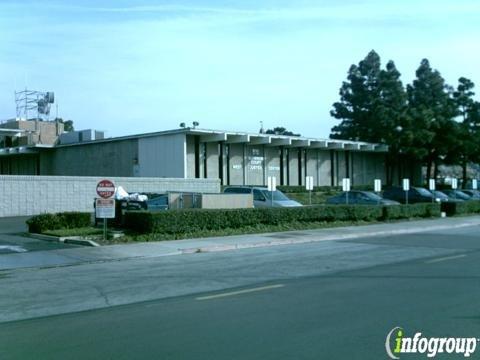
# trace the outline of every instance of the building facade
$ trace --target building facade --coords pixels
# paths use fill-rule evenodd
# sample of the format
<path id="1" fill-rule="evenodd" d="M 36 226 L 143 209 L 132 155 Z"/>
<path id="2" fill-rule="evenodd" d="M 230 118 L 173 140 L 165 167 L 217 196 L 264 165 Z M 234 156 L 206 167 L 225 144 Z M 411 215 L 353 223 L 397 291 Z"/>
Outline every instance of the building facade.
<path id="1" fill-rule="evenodd" d="M 375 178 L 385 181 L 385 156 L 388 149 L 385 145 L 348 141 L 251 133 L 186 128 L 175 130 L 114 138 L 92 140 L 70 135 L 60 136 L 58 144 L 50 146 L 42 145 L 23 146 L 0 149 L 0 174 L 17 175 L 90 176 L 155 177 L 165 177 L 191 179 L 220 179 L 222 185 L 265 185 L 269 176 L 277 177 L 277 184 L 286 185 L 305 185 L 305 176 L 313 176 L 315 186 L 338 186 L 343 178 L 350 178 L 353 185 L 370 185 Z"/>

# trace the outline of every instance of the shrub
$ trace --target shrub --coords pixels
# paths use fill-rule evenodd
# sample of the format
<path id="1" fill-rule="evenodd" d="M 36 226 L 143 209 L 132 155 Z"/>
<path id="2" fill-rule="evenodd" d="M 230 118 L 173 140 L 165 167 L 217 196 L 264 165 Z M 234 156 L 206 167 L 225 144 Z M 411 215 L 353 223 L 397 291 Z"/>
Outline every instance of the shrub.
<path id="1" fill-rule="evenodd" d="M 417 204 L 413 204 L 396 206 L 385 206 L 383 209 L 383 218 L 386 220 L 390 220 L 410 218 L 427 217 L 440 217 L 440 204 L 420 203 Z"/>
<path id="2" fill-rule="evenodd" d="M 446 212 L 447 216 L 452 216 L 456 215 L 469 214 L 480 213 L 480 201 L 466 201 L 464 202 L 446 202 L 441 204 L 441 210 Z"/>
<path id="3" fill-rule="evenodd" d="M 41 233 L 48 230 L 66 229 L 75 228 L 87 227 L 91 225 L 91 214 L 82 212 L 61 212 L 63 213 L 51 214 L 43 214 L 35 216 L 26 221 L 30 233 Z"/>
<path id="4" fill-rule="evenodd" d="M 379 206 L 355 205 L 332 205 L 305 207 L 285 208 L 228 209 L 185 209 L 151 213 L 143 211 L 139 212 L 126 212 L 125 217 L 125 227 L 139 233 L 153 233 L 174 234 L 189 233 L 207 230 L 238 229 L 259 224 L 268 225 L 279 225 L 297 222 L 309 223 L 317 222 L 354 221 L 370 221 L 418 217 L 425 217 L 440 216 L 440 206 L 436 204 L 414 204 L 383 207 Z"/>

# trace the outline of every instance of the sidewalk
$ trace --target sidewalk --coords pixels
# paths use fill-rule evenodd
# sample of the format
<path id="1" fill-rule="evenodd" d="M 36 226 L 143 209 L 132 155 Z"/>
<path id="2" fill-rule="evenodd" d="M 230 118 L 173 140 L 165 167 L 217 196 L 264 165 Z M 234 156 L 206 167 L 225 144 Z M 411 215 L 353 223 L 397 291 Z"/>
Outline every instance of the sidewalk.
<path id="1" fill-rule="evenodd" d="M 206 252 L 213 252 L 252 248 L 316 242 L 323 241 L 355 239 L 364 237 L 396 235 L 457 228 L 480 225 L 480 216 L 436 219 L 344 227 L 325 229 L 293 231 L 289 232 L 243 235 L 224 237 L 195 239 L 141 243 L 114 245 L 97 247 L 88 247 L 21 253 L 0 255 L 0 270 L 36 267 L 54 267 L 94 262 L 117 261 L 134 258 L 142 258 L 168 256 Z"/>

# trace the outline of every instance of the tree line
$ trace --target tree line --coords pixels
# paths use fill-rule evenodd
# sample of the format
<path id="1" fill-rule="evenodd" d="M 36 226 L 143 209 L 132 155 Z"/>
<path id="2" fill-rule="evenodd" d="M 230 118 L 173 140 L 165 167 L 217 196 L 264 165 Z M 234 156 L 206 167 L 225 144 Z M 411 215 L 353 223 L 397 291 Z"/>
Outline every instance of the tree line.
<path id="1" fill-rule="evenodd" d="M 427 58 L 422 60 L 416 72 L 416 77 L 411 84 L 404 85 L 401 80 L 401 75 L 391 59 L 382 69 L 380 56 L 373 50 L 357 65 L 351 65 L 346 79 L 339 90 L 340 100 L 334 103 L 330 114 L 341 122 L 333 127 L 330 137 L 334 138 L 387 144 L 389 148 L 386 164 L 387 168 L 387 181 L 390 185 L 393 181 L 393 168 L 398 167 L 400 160 L 407 163 L 419 162 L 426 166 L 428 178 L 438 178 L 438 165 L 462 165 L 464 184 L 467 180 L 467 164 L 480 161 L 480 103 L 474 99 L 474 83 L 466 77 L 461 77 L 455 87 L 448 85 L 438 71 L 432 68 Z"/>

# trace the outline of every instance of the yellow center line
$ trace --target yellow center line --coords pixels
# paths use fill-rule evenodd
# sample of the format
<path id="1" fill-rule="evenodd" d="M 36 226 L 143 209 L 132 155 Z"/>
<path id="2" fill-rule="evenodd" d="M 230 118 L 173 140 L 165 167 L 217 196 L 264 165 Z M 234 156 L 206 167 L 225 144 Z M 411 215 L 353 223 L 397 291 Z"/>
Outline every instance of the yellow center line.
<path id="1" fill-rule="evenodd" d="M 280 284 L 275 284 L 277 285 L 273 285 L 267 286 L 254 288 L 236 291 L 224 293 L 213 295 L 208 296 L 198 297 L 195 299 L 200 301 L 213 299 L 227 297 L 243 294 L 256 292 L 268 290 L 277 288 L 281 288 L 285 286 L 286 285 Z"/>
<path id="2" fill-rule="evenodd" d="M 430 264 L 439 262 L 451 260 L 465 257 L 467 256 L 466 254 L 462 254 L 460 255 L 452 256 L 440 258 L 429 260 L 424 262 L 427 264 Z"/>

